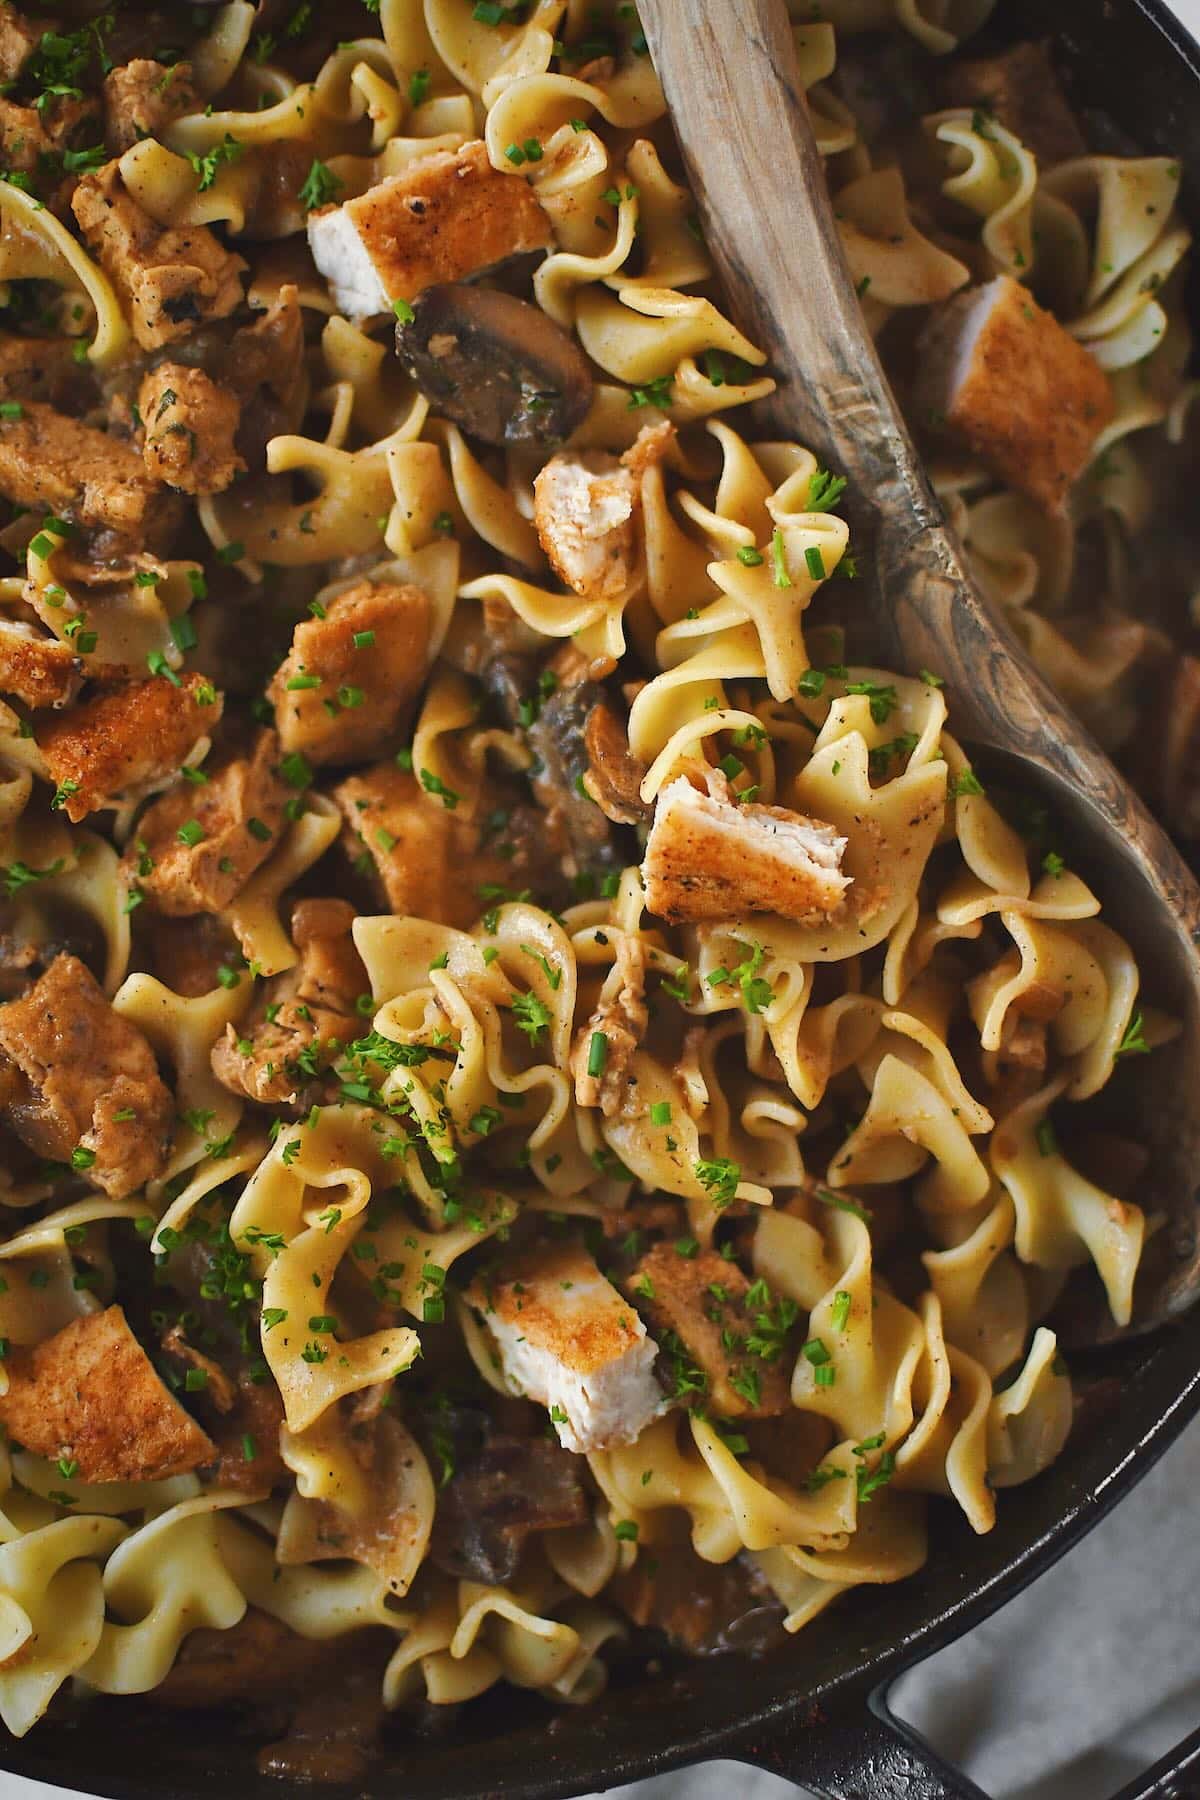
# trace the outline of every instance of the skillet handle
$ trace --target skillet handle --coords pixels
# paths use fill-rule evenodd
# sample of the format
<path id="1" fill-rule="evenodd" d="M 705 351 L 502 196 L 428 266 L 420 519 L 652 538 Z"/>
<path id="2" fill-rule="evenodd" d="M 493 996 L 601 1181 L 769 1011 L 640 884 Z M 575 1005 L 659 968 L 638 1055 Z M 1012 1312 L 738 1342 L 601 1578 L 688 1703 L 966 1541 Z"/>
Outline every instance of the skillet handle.
<path id="1" fill-rule="evenodd" d="M 1121 1790 L 1114 1800 L 1185 1800 L 1185 1796 L 1196 1793 L 1197 1789 L 1193 1784 L 1200 1775 L 1200 1729 L 1197 1729 L 1141 1777 Z M 1184 1775 L 1193 1778 L 1185 1785 L 1179 1785 Z"/>
<path id="2" fill-rule="evenodd" d="M 835 1719 L 805 1719 L 792 1716 L 777 1737 L 739 1748 L 739 1758 L 790 1781 L 824 1800 L 988 1800 L 988 1795 L 967 1777 L 943 1761 L 930 1745 L 888 1710 L 885 1690 L 871 1696 L 868 1711 L 848 1711 Z M 1128 1800 L 1175 1800 L 1168 1789 L 1154 1789 L 1128 1796 Z"/>

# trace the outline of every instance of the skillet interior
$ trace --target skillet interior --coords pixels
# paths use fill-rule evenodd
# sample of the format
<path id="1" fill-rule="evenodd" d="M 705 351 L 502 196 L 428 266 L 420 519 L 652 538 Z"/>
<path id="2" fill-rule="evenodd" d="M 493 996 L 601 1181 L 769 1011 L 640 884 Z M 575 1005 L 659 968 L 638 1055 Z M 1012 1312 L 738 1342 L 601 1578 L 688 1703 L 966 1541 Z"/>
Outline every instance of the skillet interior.
<path id="1" fill-rule="evenodd" d="M 1071 1545 L 1133 1484 L 1200 1406 L 1200 1307 L 1154 1336 L 1071 1361 L 1085 1399 L 1069 1450 L 1034 1483 L 1003 1496 L 995 1531 L 977 1540 L 956 1508 L 941 1506 L 933 1516 L 931 1558 L 922 1572 L 893 1588 L 857 1588 L 769 1662 L 753 1663 L 723 1658 L 652 1672 L 634 1664 L 617 1672 L 608 1694 L 592 1708 L 554 1711 L 509 1689 L 459 1716 L 441 1737 L 425 1740 L 399 1734 L 355 1792 L 417 1800 L 482 1800 L 484 1794 L 543 1800 L 618 1783 L 709 1756 L 738 1755 L 803 1774 L 805 1727 L 864 1705 L 867 1693 L 998 1606 Z M 255 1743 L 226 1719 L 126 1701 L 97 1702 L 0 1749 L 0 1765 L 15 1773 L 90 1793 L 161 1800 L 200 1800 L 214 1789 L 250 1800 L 279 1800 L 281 1785 L 255 1774 Z M 1076 101 L 1108 115 L 1142 146 L 1179 156 L 1186 167 L 1185 208 L 1200 227 L 1200 68 L 1195 47 L 1160 13 L 1155 0 L 1057 0 L 1053 30 Z M 1002 0 L 1004 36 L 1044 36 L 1047 10 L 1036 0 Z M 1200 293 L 1193 289 L 1193 317 L 1200 328 Z"/>

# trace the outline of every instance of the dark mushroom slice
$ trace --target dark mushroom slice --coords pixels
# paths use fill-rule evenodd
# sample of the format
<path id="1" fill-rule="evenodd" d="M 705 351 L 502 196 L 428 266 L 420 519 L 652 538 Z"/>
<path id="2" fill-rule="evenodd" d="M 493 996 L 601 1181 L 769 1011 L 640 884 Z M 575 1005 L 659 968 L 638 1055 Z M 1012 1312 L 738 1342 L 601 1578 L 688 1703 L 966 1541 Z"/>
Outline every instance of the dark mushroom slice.
<path id="1" fill-rule="evenodd" d="M 476 1449 L 468 1451 L 440 1496 L 430 1548 L 430 1561 L 452 1577 L 500 1585 L 513 1579 L 529 1536 L 585 1523 L 590 1516 L 578 1459 L 554 1441 L 495 1431 L 488 1422 Z"/>
<path id="2" fill-rule="evenodd" d="M 397 354 L 437 412 L 483 442 L 496 445 L 517 442 L 553 443 L 565 439 L 582 421 L 590 407 L 594 384 L 586 358 L 567 334 L 534 305 L 501 291 L 457 283 L 430 286 L 411 304 L 410 316 L 397 323 Z"/>
<path id="3" fill-rule="evenodd" d="M 655 1546 L 653 1557 L 640 1557 L 632 1569 L 618 1576 L 612 1587 L 613 1597 L 636 1625 L 661 1632 L 673 1646 L 697 1656 L 734 1651 L 754 1657 L 779 1648 L 786 1640 L 783 1628 L 784 1610 L 758 1570 L 745 1553 L 725 1564 L 704 1563 L 688 1544 Z"/>
<path id="4" fill-rule="evenodd" d="M 587 720 L 595 707 L 605 701 L 604 689 L 594 682 L 585 681 L 558 689 L 546 699 L 535 721 L 528 727 L 527 741 L 539 760 L 531 783 L 537 803 L 560 818 L 580 868 L 595 873 L 618 872 L 633 857 L 624 855 L 619 845 L 620 827 L 614 827 L 583 784 L 591 766 L 586 741 Z"/>

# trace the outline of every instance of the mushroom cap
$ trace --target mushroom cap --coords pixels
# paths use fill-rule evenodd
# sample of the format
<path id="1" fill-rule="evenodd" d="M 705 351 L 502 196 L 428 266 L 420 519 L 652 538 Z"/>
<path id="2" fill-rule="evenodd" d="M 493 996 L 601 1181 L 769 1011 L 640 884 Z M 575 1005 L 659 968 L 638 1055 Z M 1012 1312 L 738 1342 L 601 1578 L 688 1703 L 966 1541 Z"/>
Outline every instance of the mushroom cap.
<path id="1" fill-rule="evenodd" d="M 560 443 L 582 422 L 591 404 L 594 385 L 588 361 L 574 341 L 537 306 L 504 292 L 462 283 L 448 283 L 427 287 L 412 304 L 412 318 L 397 323 L 397 354 L 437 412 L 483 442 L 498 445 L 516 442 Z"/>

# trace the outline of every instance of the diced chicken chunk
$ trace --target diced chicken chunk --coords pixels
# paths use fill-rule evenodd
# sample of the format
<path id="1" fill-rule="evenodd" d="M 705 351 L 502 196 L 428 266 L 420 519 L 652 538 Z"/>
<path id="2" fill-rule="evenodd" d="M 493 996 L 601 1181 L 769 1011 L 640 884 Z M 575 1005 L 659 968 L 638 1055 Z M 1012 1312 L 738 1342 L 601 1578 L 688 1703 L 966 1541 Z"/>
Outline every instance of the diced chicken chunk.
<path id="1" fill-rule="evenodd" d="M 674 426 L 665 421 L 642 428 L 634 444 L 618 459 L 603 451 L 559 452 L 546 463 L 534 481 L 534 521 L 540 543 L 553 568 L 566 585 L 586 599 L 616 600 L 628 591 L 638 571 L 641 478 L 646 470 L 660 462 L 676 436 Z"/>
<path id="2" fill-rule="evenodd" d="M 1040 167 L 1047 168 L 1087 153 L 1087 143 L 1055 73 L 1048 43 L 1023 42 L 994 57 L 951 62 L 944 70 L 943 89 L 948 104 L 986 109 L 1034 154 Z"/>
<path id="3" fill-rule="evenodd" d="M 6 4 L 0 10 L 0 84 L 7 86 L 16 82 L 49 25 L 48 21 L 24 15 L 14 5 Z"/>
<path id="4" fill-rule="evenodd" d="M 280 749 L 274 733 L 263 731 L 259 736 L 252 755 L 229 761 L 200 786 L 180 785 L 153 803 L 139 819 L 136 837 L 124 855 L 127 880 L 140 888 L 148 902 L 165 914 L 177 916 L 223 910 L 277 847 L 284 824 L 284 809 L 291 792 L 276 772 Z"/>
<path id="5" fill-rule="evenodd" d="M 328 279 L 338 308 L 356 321 L 388 310 L 395 299 L 412 299 L 430 285 L 458 280 L 492 267 L 513 256 L 545 248 L 551 241 L 550 223 L 527 181 L 519 175 L 494 170 L 482 140 L 473 140 L 455 151 L 437 151 L 415 159 L 405 170 L 341 205 L 313 213 L 308 220 L 309 244 L 318 269 Z"/>
<path id="6" fill-rule="evenodd" d="M 549 1409 L 563 1447 L 580 1454 L 635 1441 L 645 1427 L 664 1409 L 664 1397 L 653 1373 L 658 1347 L 647 1335 L 643 1322 L 580 1245 L 546 1246 L 514 1259 L 473 1284 L 466 1296 L 494 1338 L 506 1378 L 516 1389 Z"/>
<path id="7" fill-rule="evenodd" d="M 726 919 L 748 912 L 767 911 L 801 922 L 816 922 L 835 913 L 851 883 L 840 867 L 846 843 L 831 826 L 778 806 L 737 803 L 721 794 L 720 776 L 711 784 L 716 791 L 704 794 L 682 777 L 669 782 L 659 794 L 642 867 L 648 910 L 671 922 Z"/>
<path id="8" fill-rule="evenodd" d="M 172 1130 L 175 1108 L 144 1034 L 111 1007 L 88 969 L 75 956 L 60 953 L 28 992 L 0 1007 L 0 1117 L 38 1156 L 79 1166 L 89 1181 L 116 1199 L 143 1187 L 162 1168 Z"/>
<path id="9" fill-rule="evenodd" d="M 953 297 L 933 314 L 918 343 L 919 371 L 915 397 L 920 416 L 964 443 L 1000 477 L 1048 511 L 1061 512 L 1073 483 L 1089 459 L 1096 439 L 1113 415 L 1114 403 L 1107 378 L 1092 356 L 1013 278 L 1006 276 Z"/>
<path id="10" fill-rule="evenodd" d="M 68 644 L 11 619 L 0 620 L 0 693 L 14 695 L 32 709 L 65 707 L 75 699 L 83 680 L 83 661 Z"/>
<path id="11" fill-rule="evenodd" d="M 785 1332 L 796 1316 L 792 1302 L 773 1303 L 761 1283 L 752 1284 L 740 1268 L 712 1249 L 702 1249 L 685 1258 L 672 1244 L 660 1243 L 647 1251 L 623 1286 L 645 1313 L 667 1351 L 683 1355 L 704 1377 L 703 1391 L 697 1397 L 721 1417 L 770 1416 L 790 1409 L 791 1361 L 783 1355 Z"/>
<path id="12" fill-rule="evenodd" d="M 266 984 L 257 1016 L 228 1028 L 211 1052 L 212 1070 L 226 1088 L 265 1105 L 306 1107 L 316 1097 L 314 1083 L 344 1045 L 358 1036 L 362 1021 L 355 1008 L 359 996 L 370 993 L 370 982 L 350 936 L 355 914 L 350 903 L 332 898 L 299 901 L 292 913 L 292 939 L 301 956 L 299 967 Z"/>
<path id="13" fill-rule="evenodd" d="M 396 915 L 419 917 L 464 928 L 475 922 L 487 903 L 479 894 L 484 884 L 512 885 L 518 878 L 514 863 L 484 845 L 479 825 L 459 818 L 454 810 L 422 791 L 415 776 L 385 761 L 346 779 L 332 792 L 346 819 L 346 850 L 359 867 L 367 857 L 374 866 L 388 909 Z"/>
<path id="14" fill-rule="evenodd" d="M 20 336 L 4 332 L 0 337 L 0 399 L 7 401 L 40 401 L 69 412 L 86 404 L 91 383 L 90 369 L 75 358 L 75 343 L 81 341 L 63 337 Z"/>
<path id="15" fill-rule="evenodd" d="M 534 479 L 534 521 L 541 546 L 555 571 L 567 586 L 587 599 L 617 600 L 627 592 L 635 574 L 637 558 L 636 487 L 633 477 L 613 456 L 601 451 L 556 453 Z"/>
<path id="16" fill-rule="evenodd" d="M 178 519 L 178 504 L 152 482 L 137 451 L 125 442 L 39 402 L 23 402 L 21 417 L 0 419 L 0 494 L 24 507 L 61 516 L 82 526 L 109 530 L 121 542 L 141 548 L 165 545 Z"/>
<path id="17" fill-rule="evenodd" d="M 177 228 L 160 226 L 127 192 L 116 161 L 82 178 L 72 199 L 72 209 L 86 239 L 128 307 L 133 332 L 142 349 L 153 349 L 189 335 L 201 320 L 227 317 L 241 304 L 243 259 L 226 251 L 210 227 L 199 225 Z"/>
<path id="18" fill-rule="evenodd" d="M 602 988 L 599 1003 L 586 1024 L 577 1032 L 570 1060 L 578 1105 L 586 1107 L 598 1107 L 607 1118 L 619 1111 L 627 1091 L 629 1065 L 645 1033 L 649 1017 L 644 993 L 646 954 L 642 940 L 628 933 L 612 933 L 617 959 Z M 592 1057 L 592 1039 L 598 1032 L 607 1045 L 599 1075 L 588 1072 Z"/>
<path id="19" fill-rule="evenodd" d="M 168 67 L 149 58 L 136 58 L 110 70 L 104 80 L 105 138 L 108 149 L 117 157 L 147 136 L 159 138 L 169 124 L 198 105 L 190 63 L 180 62 Z"/>
<path id="20" fill-rule="evenodd" d="M 169 1393 L 128 1324 L 120 1305 L 76 1320 L 31 1350 L 14 1350 L 6 1364 L 11 1386 L 0 1402 L 0 1417 L 11 1438 L 45 1459 L 66 1459 L 78 1465 L 78 1480 L 85 1483 L 155 1481 L 187 1473 L 213 1458 L 216 1449 L 209 1438 Z"/>
<path id="21" fill-rule="evenodd" d="M 202 676 L 192 673 L 177 686 L 161 678 L 105 686 L 63 716 L 40 726 L 36 734 L 51 779 L 63 795 L 63 809 L 73 823 L 120 800 L 136 800 L 176 774 L 202 737 L 213 730 L 221 716 L 222 700 Z"/>
<path id="22" fill-rule="evenodd" d="M 359 762 L 381 752 L 419 691 L 426 671 L 430 605 L 426 591 L 414 585 L 360 581 L 328 602 L 324 617 L 307 618 L 296 627 L 290 652 L 277 671 L 269 688 L 283 750 L 301 752 L 314 764 Z"/>
<path id="23" fill-rule="evenodd" d="M 202 371 L 174 362 L 161 364 L 143 378 L 137 402 L 145 431 L 143 457 L 149 477 L 174 489 L 194 495 L 221 493 L 247 466 L 234 447 L 242 410 L 235 394 Z"/>
<path id="24" fill-rule="evenodd" d="M 53 145 L 37 110 L 0 96 L 0 152 L 8 169 L 23 174 L 33 174 L 38 170 L 39 157 L 52 153 Z"/>

